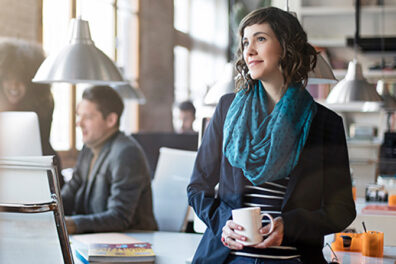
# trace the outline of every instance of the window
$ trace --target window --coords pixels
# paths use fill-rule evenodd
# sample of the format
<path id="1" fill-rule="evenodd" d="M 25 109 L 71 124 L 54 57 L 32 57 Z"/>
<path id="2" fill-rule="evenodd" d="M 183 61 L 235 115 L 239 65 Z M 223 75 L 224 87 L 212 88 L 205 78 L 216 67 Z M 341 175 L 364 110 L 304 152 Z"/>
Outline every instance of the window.
<path id="1" fill-rule="evenodd" d="M 138 22 L 138 0 L 67 0 L 61 1 L 43 0 L 43 47 L 47 54 L 55 53 L 67 43 L 69 22 L 71 17 L 75 17 L 75 6 L 82 19 L 89 21 L 91 36 L 96 46 L 100 49 L 110 58 L 118 62 L 116 64 L 124 69 L 125 77 L 136 84 L 137 80 L 137 67 L 138 53 L 137 55 L 138 32 L 137 28 Z M 55 104 L 51 134 L 51 143 L 56 150 L 66 151 L 71 150 L 80 149 L 82 146 L 81 136 L 79 130 L 75 131 L 75 111 L 76 103 L 80 100 L 83 90 L 88 86 L 82 84 L 74 87 L 68 84 L 52 84 L 52 91 L 54 96 Z M 126 126 L 131 131 L 131 122 L 136 119 L 135 115 L 136 111 L 130 111 L 135 107 L 128 104 L 124 112 L 121 122 L 121 130 Z"/>
<path id="2" fill-rule="evenodd" d="M 43 0 L 43 47 L 47 55 L 60 49 L 67 41 L 68 26 L 71 15 L 71 4 L 67 1 L 63 1 Z M 70 103 L 71 105 L 70 90 L 69 85 L 65 84 L 53 84 L 52 88 L 55 104 L 51 133 L 51 143 L 54 148 L 58 150 L 67 150 L 70 146 L 70 139 L 69 135 L 71 123 L 70 122 L 71 118 Z"/>
<path id="3" fill-rule="evenodd" d="M 203 99 L 206 93 L 208 87 L 214 84 L 222 72 L 227 61 L 228 35 L 228 0 L 193 0 L 189 1 L 181 0 L 174 0 L 174 26 L 176 30 L 176 45 L 174 49 L 175 85 L 175 98 L 176 104 L 187 99 L 192 100 L 197 110 L 197 117 L 204 116 Z M 199 124 L 194 124 L 194 128 L 198 128 Z M 202 14 L 205 14 L 204 19 Z"/>

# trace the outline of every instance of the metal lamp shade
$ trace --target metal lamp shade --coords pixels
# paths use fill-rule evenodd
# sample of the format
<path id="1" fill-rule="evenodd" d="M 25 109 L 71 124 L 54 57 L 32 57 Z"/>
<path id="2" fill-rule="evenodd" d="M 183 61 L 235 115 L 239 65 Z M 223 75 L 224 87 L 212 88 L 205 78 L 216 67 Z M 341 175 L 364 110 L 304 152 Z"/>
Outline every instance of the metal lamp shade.
<path id="1" fill-rule="evenodd" d="M 214 106 L 218 103 L 220 98 L 225 94 L 234 92 L 235 85 L 233 77 L 233 64 L 231 63 L 227 63 L 224 68 L 222 74 L 216 83 L 212 86 L 209 89 L 204 97 L 204 104 Z"/>
<path id="2" fill-rule="evenodd" d="M 68 45 L 57 54 L 50 55 L 41 65 L 32 81 L 39 83 L 48 83 L 63 82 L 75 84 L 80 83 L 86 83 L 95 85 L 118 84 L 122 84 L 126 83 L 118 69 L 112 61 L 100 50 L 95 46 L 91 38 L 88 22 L 79 18 L 71 20 L 70 40 Z"/>
<path id="3" fill-rule="evenodd" d="M 383 100 L 382 99 L 373 86 L 367 82 L 365 78 L 363 77 L 361 65 L 360 65 L 355 58 L 353 61 L 349 62 L 347 73 L 344 79 L 341 80 L 331 91 L 328 96 L 326 100 L 327 103 L 338 103 L 359 102 L 375 101 L 379 102 Z"/>
<path id="4" fill-rule="evenodd" d="M 135 101 L 139 104 L 145 104 L 146 102 L 146 100 L 143 94 L 140 90 L 135 88 L 131 85 L 128 83 L 129 84 L 118 85 L 112 86 L 119 94 L 122 98 L 133 101 Z"/>
<path id="5" fill-rule="evenodd" d="M 314 69 L 308 73 L 308 84 L 333 84 L 337 82 L 337 79 L 336 79 L 330 66 L 320 54 L 318 54 L 317 57 L 317 61 L 316 65 Z"/>
<path id="6" fill-rule="evenodd" d="M 235 86 L 233 81 L 232 80 L 228 82 L 220 82 L 216 83 L 211 87 L 210 88 L 204 98 L 204 103 L 205 105 L 209 105 L 216 106 L 219 101 L 221 97 L 222 96 L 228 93 L 230 93 L 234 92 L 234 88 Z"/>

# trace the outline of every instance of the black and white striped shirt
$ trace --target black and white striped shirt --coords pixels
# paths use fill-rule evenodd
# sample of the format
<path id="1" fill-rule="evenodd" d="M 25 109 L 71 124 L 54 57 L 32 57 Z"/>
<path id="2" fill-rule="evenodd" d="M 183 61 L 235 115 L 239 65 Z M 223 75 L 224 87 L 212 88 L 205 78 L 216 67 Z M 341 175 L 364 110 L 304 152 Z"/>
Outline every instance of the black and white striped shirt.
<path id="1" fill-rule="evenodd" d="M 285 195 L 286 187 L 289 181 L 289 176 L 283 179 L 271 182 L 267 182 L 260 186 L 245 186 L 244 202 L 243 207 L 261 207 L 261 213 L 268 213 L 274 218 L 275 218 L 281 215 L 281 206 Z M 258 249 L 246 246 L 241 250 L 233 250 L 230 254 L 257 258 L 288 259 L 295 258 L 300 256 L 296 248 L 289 246 L 280 246 L 263 249 Z M 270 222 L 269 218 L 264 217 L 262 223 L 264 226 Z"/>

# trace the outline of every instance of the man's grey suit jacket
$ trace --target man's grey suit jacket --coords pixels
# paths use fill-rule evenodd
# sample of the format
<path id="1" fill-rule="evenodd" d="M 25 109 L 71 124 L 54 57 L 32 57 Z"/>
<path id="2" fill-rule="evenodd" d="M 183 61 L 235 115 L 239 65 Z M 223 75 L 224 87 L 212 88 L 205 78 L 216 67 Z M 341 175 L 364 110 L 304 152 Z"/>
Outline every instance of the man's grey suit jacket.
<path id="1" fill-rule="evenodd" d="M 89 175 L 89 169 L 93 156 L 92 152 L 88 147 L 84 146 L 79 156 L 72 178 L 63 188 L 61 193 L 64 207 L 65 215 L 71 215 L 77 227 L 77 232 L 93 232 L 120 231 L 128 229 L 153 230 L 158 229 L 154 217 L 152 207 L 152 201 L 151 182 L 146 159 L 140 146 L 133 138 L 125 136 L 122 132 L 116 132 L 104 145 Z"/>

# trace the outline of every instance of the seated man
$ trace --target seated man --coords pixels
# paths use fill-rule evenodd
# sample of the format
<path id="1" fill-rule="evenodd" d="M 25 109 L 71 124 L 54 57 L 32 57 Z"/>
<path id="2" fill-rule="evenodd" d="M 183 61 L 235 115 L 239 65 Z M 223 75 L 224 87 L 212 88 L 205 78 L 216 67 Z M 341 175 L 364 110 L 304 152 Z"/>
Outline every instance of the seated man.
<path id="1" fill-rule="evenodd" d="M 191 101 L 184 101 L 178 105 L 179 114 L 178 118 L 179 118 L 180 127 L 176 128 L 177 133 L 196 133 L 193 128 L 193 124 L 195 120 L 196 109 Z"/>
<path id="2" fill-rule="evenodd" d="M 61 192 L 64 206 L 66 225 L 69 233 L 120 231 L 128 229 L 151 230 L 157 229 L 152 208 L 152 197 L 150 177 L 147 162 L 140 146 L 135 140 L 124 135 L 119 129 L 120 117 L 124 108 L 122 100 L 115 90 L 107 86 L 96 86 L 84 90 L 83 99 L 77 109 L 78 120 L 77 125 L 81 127 L 84 145 L 74 169 L 72 179 L 63 187 Z"/>

